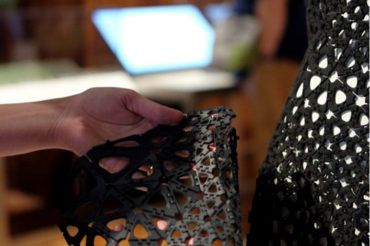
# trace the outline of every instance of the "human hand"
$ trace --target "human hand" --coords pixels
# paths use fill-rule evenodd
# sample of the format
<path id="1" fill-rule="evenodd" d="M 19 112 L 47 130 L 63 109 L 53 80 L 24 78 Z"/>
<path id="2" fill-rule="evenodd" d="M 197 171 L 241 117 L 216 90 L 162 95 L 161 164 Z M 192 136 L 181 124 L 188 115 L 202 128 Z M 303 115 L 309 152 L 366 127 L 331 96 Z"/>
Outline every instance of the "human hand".
<path id="1" fill-rule="evenodd" d="M 103 143 L 108 140 L 112 140 L 136 134 L 141 134 L 154 127 L 159 124 L 168 124 L 170 125 L 178 123 L 184 116 L 182 112 L 156 103 L 145 98 L 132 90 L 113 88 L 92 88 L 78 95 L 67 98 L 61 99 L 63 102 L 58 103 L 62 105 L 63 109 L 51 131 L 61 143 L 63 148 L 68 149 L 79 155 L 83 155 L 94 146 Z"/>
<path id="2" fill-rule="evenodd" d="M 72 97 L 55 100 L 54 105 L 59 108 L 62 109 L 51 132 L 62 144 L 64 149 L 68 149 L 79 155 L 85 154 L 90 149 L 97 144 L 101 144 L 108 140 L 112 140 L 136 134 L 141 134 L 156 126 L 158 124 L 176 124 L 184 117 L 183 113 L 177 110 L 166 107 L 151 101 L 143 97 L 134 91 L 114 88 L 94 88 Z M 108 157 L 102 159 L 99 164 L 105 169 L 112 173 L 118 172 L 126 167 L 129 163 L 124 158 L 114 157 Z M 168 226 L 168 221 L 161 219 L 156 222 L 157 230 L 166 230 Z M 134 179 L 140 179 L 145 177 L 141 172 L 135 172 L 132 177 Z M 125 228 L 123 224 L 117 224 L 114 228 L 115 231 L 121 231 Z M 186 241 L 186 245 L 193 245 L 193 237 Z"/>

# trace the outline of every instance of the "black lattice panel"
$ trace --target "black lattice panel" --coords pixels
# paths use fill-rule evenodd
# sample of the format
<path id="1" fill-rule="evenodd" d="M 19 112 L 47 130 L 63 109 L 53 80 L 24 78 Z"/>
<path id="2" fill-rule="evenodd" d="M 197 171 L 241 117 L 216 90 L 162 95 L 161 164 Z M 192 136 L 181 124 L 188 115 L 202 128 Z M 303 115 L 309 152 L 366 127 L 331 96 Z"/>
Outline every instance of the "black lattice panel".
<path id="1" fill-rule="evenodd" d="M 236 145 L 237 139 L 235 129 L 230 126 L 230 121 L 236 115 L 228 108 L 220 107 L 212 109 L 192 112 L 177 126 L 159 126 L 140 136 L 136 135 L 95 147 L 77 161 L 72 170 L 71 184 L 66 194 L 66 204 L 60 227 L 69 245 L 93 245 L 98 238 L 109 246 L 122 245 L 170 246 L 181 245 L 242 245 L 237 172 Z M 123 158 L 128 164 L 124 169 L 116 173 L 111 173 L 98 163 L 105 157 Z M 141 178 L 134 178 L 139 172 Z M 161 220 L 165 225 L 159 225 Z"/>

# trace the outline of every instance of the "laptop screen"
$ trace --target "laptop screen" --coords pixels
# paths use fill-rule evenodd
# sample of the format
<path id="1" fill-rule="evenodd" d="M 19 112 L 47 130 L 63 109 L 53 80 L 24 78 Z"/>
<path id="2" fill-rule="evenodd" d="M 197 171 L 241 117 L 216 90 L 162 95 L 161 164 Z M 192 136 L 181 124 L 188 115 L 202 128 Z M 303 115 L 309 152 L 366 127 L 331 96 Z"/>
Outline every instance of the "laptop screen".
<path id="1" fill-rule="evenodd" d="M 213 29 L 199 10 L 199 9 L 191 5 L 175 5 L 171 6 L 139 7 L 128 8 L 106 9 L 98 9 L 93 13 L 92 18 L 94 24 L 108 45 L 127 72 L 134 75 L 157 72 L 195 68 L 203 68 L 209 66 L 212 61 L 213 47 L 215 36 Z"/>

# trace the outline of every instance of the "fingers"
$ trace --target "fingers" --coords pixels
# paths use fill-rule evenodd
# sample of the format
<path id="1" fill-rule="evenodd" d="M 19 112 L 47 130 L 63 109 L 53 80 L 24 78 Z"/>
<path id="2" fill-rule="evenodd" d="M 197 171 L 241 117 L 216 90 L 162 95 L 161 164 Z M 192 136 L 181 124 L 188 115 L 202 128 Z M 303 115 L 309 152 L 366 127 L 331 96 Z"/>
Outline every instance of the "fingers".
<path id="1" fill-rule="evenodd" d="M 161 219 L 157 221 L 156 225 L 159 230 L 166 230 L 168 228 L 168 224 L 169 225 L 167 221 Z M 119 232 L 123 230 L 124 229 L 124 225 L 122 224 L 116 224 L 113 230 Z M 194 245 L 194 238 L 189 238 L 185 243 L 186 246 L 190 246 Z"/>
<path id="2" fill-rule="evenodd" d="M 136 92 L 127 90 L 122 96 L 123 103 L 127 109 L 143 117 L 144 118 L 159 124 L 164 124 L 173 125 L 179 123 L 184 116 L 184 114 L 180 111 L 161 105 L 143 97 Z"/>
<path id="3" fill-rule="evenodd" d="M 145 175 L 140 172 L 135 172 L 132 176 L 131 178 L 134 179 L 142 179 L 146 177 Z"/>
<path id="4" fill-rule="evenodd" d="M 194 238 L 190 238 L 186 243 L 186 245 L 191 246 L 189 245 L 194 245 Z"/>
<path id="5" fill-rule="evenodd" d="M 106 170 L 107 171 L 112 174 L 117 173 L 124 169 L 129 163 L 129 159 L 124 157 L 105 157 L 107 158 L 102 158 L 99 162 L 99 166 Z M 142 179 L 148 176 L 151 171 L 152 173 L 152 167 L 148 166 L 141 166 L 138 171 L 133 173 L 131 177 L 133 179 Z M 147 174 L 145 176 L 144 172 L 145 173 Z"/>
<path id="6" fill-rule="evenodd" d="M 108 157 L 100 160 L 99 165 L 104 169 L 110 173 L 116 173 L 122 170 L 128 165 L 129 161 L 127 158 L 121 157 Z"/>
<path id="7" fill-rule="evenodd" d="M 113 230 L 118 232 L 124 229 L 124 225 L 120 224 L 118 224 L 113 228 L 115 229 Z"/>
<path id="8" fill-rule="evenodd" d="M 124 225 L 122 224 L 119 224 L 115 225 L 115 226 L 113 230 L 117 232 L 119 232 L 123 230 L 124 229 Z M 115 245 L 118 246 L 119 246 L 119 242 Z"/>
<path id="9" fill-rule="evenodd" d="M 156 225 L 159 230 L 166 230 L 169 224 L 167 221 L 160 219 L 159 219 L 156 224 Z M 188 246 L 194 245 L 194 238 L 190 238 L 186 240 L 185 245 Z"/>
<path id="10" fill-rule="evenodd" d="M 157 226 L 159 230 L 166 230 L 168 226 L 168 222 L 164 220 L 158 220 L 157 222 Z"/>

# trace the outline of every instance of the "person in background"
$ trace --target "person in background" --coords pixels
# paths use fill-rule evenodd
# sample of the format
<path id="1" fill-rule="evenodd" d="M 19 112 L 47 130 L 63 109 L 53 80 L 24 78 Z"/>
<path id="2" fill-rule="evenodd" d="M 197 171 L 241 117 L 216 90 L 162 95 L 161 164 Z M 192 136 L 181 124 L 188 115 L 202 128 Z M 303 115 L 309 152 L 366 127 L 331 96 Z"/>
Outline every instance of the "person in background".
<path id="1" fill-rule="evenodd" d="M 307 34 L 305 8 L 304 0 L 236 0 L 235 7 L 235 12 L 240 15 L 245 14 L 249 14 L 256 15 L 260 28 L 260 33 L 257 42 L 259 57 L 250 75 L 247 79 L 247 92 L 251 99 L 252 123 L 251 130 L 256 148 L 254 150 L 254 162 L 261 164 L 266 154 L 266 150 L 294 80 L 297 75 L 299 69 L 299 65 L 303 58 L 307 47 Z M 257 167 L 253 171 L 257 176 Z"/>
<path id="2" fill-rule="evenodd" d="M 298 62 L 302 60 L 307 47 L 307 33 L 305 17 L 305 9 L 304 0 L 236 0 L 234 10 L 236 14 L 241 15 L 247 14 L 252 15 L 256 15 L 261 29 L 258 42 L 258 47 L 260 55 L 265 59 L 287 59 Z"/>

